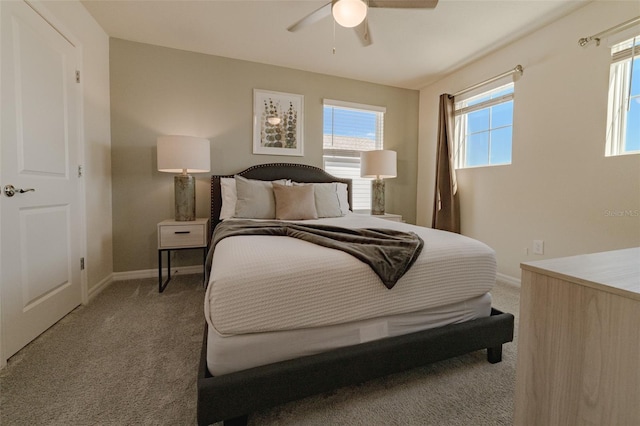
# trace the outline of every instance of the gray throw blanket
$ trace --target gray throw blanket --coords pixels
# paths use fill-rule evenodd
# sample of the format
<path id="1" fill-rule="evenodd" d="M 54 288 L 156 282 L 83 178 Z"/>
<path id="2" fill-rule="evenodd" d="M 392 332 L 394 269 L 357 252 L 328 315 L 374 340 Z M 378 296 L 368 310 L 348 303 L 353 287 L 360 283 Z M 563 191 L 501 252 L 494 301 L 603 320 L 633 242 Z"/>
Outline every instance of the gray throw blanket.
<path id="1" fill-rule="evenodd" d="M 207 270 L 210 269 L 211 261 L 216 244 L 224 238 L 241 235 L 263 235 L 286 236 L 296 238 L 326 247 L 343 251 L 368 264 L 379 277 L 387 288 L 391 289 L 396 283 L 409 269 L 418 257 L 424 245 L 424 241 L 416 233 L 374 228 L 352 229 L 326 225 L 292 223 L 286 222 L 270 221 L 234 220 L 222 222 L 216 226 L 207 260 Z"/>

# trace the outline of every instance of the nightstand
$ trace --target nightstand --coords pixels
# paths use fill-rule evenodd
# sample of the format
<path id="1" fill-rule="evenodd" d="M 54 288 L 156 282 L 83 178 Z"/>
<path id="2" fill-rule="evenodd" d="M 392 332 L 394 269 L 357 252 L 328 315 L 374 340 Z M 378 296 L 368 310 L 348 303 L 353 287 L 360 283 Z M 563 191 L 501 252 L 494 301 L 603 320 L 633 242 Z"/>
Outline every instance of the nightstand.
<path id="1" fill-rule="evenodd" d="M 402 215 L 390 213 L 385 213 L 381 215 L 372 215 L 370 216 L 375 217 L 387 220 L 398 222 L 403 222 L 402 217 Z"/>
<path id="2" fill-rule="evenodd" d="M 170 259 L 172 250 L 199 249 L 203 249 L 203 273 L 206 278 L 205 264 L 209 240 L 209 218 L 200 218 L 193 221 L 185 221 L 165 220 L 157 224 L 158 247 L 159 292 L 162 293 L 171 279 L 171 274 Z M 162 253 L 167 251 L 167 266 L 168 278 L 163 283 L 163 268 Z"/>

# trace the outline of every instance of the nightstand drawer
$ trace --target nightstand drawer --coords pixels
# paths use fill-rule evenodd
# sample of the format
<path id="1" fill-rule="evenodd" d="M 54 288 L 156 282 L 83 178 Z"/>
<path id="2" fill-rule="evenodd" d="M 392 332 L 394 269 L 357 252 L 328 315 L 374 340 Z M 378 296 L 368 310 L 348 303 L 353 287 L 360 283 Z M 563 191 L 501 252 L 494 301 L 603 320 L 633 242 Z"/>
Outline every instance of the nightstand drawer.
<path id="1" fill-rule="evenodd" d="M 374 215 L 372 216 L 391 221 L 399 222 L 403 222 L 402 217 L 401 215 L 389 213 L 386 213 L 382 215 Z"/>
<path id="2" fill-rule="evenodd" d="M 198 220 L 187 224 L 178 224 L 173 221 L 166 221 L 158 224 L 158 249 L 169 248 L 194 247 L 205 247 L 207 244 L 207 223 Z"/>
<path id="3" fill-rule="evenodd" d="M 403 215 L 391 213 L 384 213 L 380 215 L 374 215 L 372 214 L 368 211 L 356 211 L 353 213 L 365 215 L 378 218 L 381 219 L 398 222 L 404 222 L 402 216 Z"/>

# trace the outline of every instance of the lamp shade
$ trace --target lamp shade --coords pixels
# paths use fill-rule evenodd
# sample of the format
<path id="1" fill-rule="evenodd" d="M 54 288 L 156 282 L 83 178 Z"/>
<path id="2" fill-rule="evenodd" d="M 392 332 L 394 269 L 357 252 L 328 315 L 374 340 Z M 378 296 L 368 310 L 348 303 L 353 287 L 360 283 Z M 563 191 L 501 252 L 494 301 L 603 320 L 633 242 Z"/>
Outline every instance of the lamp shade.
<path id="1" fill-rule="evenodd" d="M 387 150 L 376 150 L 372 151 L 365 151 L 361 152 L 361 177 L 386 178 L 392 178 L 397 176 L 397 155 L 395 151 Z"/>
<path id="2" fill-rule="evenodd" d="M 208 139 L 186 136 L 171 135 L 157 137 L 157 156 L 158 170 L 164 172 L 181 173 L 186 169 L 186 173 L 202 173 L 210 171 L 210 143 Z"/>
<path id="3" fill-rule="evenodd" d="M 332 7 L 332 13 L 334 18 L 339 25 L 349 28 L 357 26 L 365 19 L 367 12 L 367 5 L 361 0 L 337 0 Z"/>

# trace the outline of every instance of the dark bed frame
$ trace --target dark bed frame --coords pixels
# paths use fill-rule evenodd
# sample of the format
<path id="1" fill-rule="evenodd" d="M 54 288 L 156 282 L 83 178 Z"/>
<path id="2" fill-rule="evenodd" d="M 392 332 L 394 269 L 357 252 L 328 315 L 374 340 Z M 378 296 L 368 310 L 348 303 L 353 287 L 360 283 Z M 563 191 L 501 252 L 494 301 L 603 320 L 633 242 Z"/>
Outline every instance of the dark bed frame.
<path id="1" fill-rule="evenodd" d="M 197 384 L 198 395 L 197 418 L 199 425 L 207 425 L 224 420 L 225 425 L 246 425 L 250 413 L 306 397 L 454 357 L 486 348 L 488 363 L 499 363 L 502 358 L 502 345 L 513 340 L 514 316 L 492 308 L 491 316 L 423 331 L 337 349 L 317 354 L 248 369 L 219 376 L 213 376 L 209 373 L 206 360 L 207 348 L 207 331 L 205 327 Z M 351 205 L 351 180 L 336 178 L 313 166 L 296 164 L 274 163 L 251 167 L 237 174 L 251 179 L 266 180 L 289 179 L 300 182 L 342 182 L 348 185 L 349 200 Z M 233 176 L 211 176 L 211 221 L 213 230 L 218 222 L 221 205 L 220 178 Z"/>

